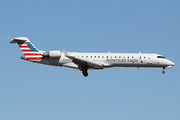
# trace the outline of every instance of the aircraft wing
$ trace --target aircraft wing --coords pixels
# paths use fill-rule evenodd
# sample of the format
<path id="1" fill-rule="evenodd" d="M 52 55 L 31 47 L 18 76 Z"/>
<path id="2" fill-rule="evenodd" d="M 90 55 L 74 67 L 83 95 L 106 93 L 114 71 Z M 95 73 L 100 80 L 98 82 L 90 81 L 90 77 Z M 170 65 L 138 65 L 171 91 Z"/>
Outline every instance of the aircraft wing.
<path id="1" fill-rule="evenodd" d="M 103 65 L 96 63 L 84 60 L 79 58 L 74 58 L 76 57 L 69 55 L 63 48 L 63 51 L 66 57 L 67 57 L 72 60 L 72 62 L 79 66 L 86 66 L 91 69 L 103 69 Z"/>

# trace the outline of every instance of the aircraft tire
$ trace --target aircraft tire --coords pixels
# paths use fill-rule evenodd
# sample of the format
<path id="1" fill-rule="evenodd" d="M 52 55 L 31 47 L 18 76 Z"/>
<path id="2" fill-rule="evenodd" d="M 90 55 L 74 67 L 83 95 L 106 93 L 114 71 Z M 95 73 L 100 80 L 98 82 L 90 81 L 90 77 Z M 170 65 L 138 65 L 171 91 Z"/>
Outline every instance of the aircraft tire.
<path id="1" fill-rule="evenodd" d="M 85 77 L 89 76 L 88 75 L 87 69 L 84 69 L 82 72 Z"/>

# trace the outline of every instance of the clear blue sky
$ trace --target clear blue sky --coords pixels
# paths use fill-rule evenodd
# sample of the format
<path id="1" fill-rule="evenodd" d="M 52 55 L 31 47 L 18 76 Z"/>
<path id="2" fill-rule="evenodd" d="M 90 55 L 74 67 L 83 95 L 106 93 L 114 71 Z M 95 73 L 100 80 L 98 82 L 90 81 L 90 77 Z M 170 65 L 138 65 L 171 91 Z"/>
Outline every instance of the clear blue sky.
<path id="1" fill-rule="evenodd" d="M 180 120 L 180 67 L 179 63 L 180 59 L 180 1 L 176 0 L 129 0 L 127 1 L 113 0 L 36 0 L 0 0 L 0 52 L 1 56 L 0 69 L 0 120 Z M 162 74 L 162 68 L 149 69 L 145 68 L 113 68 L 101 70 L 90 70 L 87 78 L 83 77 L 82 73 L 77 70 L 66 68 L 48 66 L 29 62 L 19 59 L 22 54 L 17 45 L 11 44 L 9 40 L 5 37 L 28 37 L 35 46 L 41 50 L 60 50 L 64 49 L 69 52 L 111 52 L 136 53 L 140 51 L 143 53 L 158 53 L 168 58 L 176 64 L 173 68 L 166 70 L 166 74 Z"/>

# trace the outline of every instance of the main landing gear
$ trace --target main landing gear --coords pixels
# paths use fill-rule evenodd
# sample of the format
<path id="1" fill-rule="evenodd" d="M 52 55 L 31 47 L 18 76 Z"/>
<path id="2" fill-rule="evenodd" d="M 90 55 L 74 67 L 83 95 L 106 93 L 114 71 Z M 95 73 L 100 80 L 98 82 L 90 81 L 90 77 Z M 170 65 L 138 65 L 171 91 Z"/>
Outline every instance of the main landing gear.
<path id="1" fill-rule="evenodd" d="M 82 71 L 83 74 L 86 78 L 88 75 L 87 68 L 83 68 Z"/>
<path id="2" fill-rule="evenodd" d="M 162 74 L 165 74 L 165 70 L 164 72 L 165 68 L 164 66 L 163 69 Z"/>

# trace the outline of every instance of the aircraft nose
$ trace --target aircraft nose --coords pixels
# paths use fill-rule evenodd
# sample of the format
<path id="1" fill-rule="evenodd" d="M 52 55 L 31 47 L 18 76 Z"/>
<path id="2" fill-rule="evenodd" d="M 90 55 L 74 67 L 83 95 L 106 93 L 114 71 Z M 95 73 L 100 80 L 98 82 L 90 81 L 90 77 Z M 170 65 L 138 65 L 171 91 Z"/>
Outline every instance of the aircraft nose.
<path id="1" fill-rule="evenodd" d="M 172 66 L 174 66 L 176 64 L 172 62 Z"/>
<path id="2" fill-rule="evenodd" d="M 174 66 L 176 64 L 171 61 L 170 61 L 168 62 L 170 66 Z"/>

